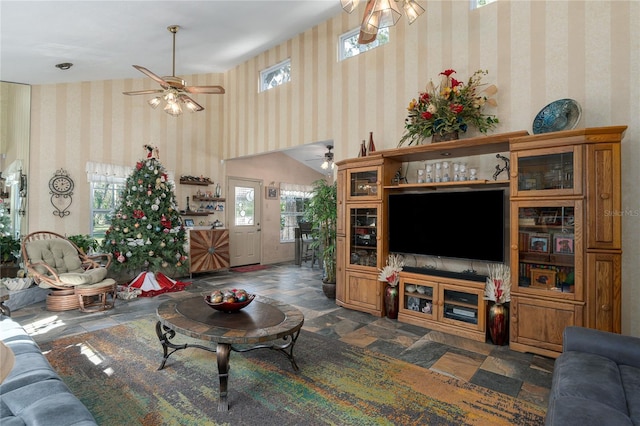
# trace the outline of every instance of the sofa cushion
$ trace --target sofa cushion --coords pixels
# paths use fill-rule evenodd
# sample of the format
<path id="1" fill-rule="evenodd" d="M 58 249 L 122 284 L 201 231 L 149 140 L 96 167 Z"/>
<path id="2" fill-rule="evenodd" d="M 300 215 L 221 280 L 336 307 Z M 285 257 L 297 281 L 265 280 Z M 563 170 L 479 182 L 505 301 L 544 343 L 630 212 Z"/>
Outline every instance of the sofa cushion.
<path id="1" fill-rule="evenodd" d="M 568 351 L 560 355 L 554 364 L 553 385 L 549 399 L 564 397 L 571 397 L 581 399 L 583 406 L 589 406 L 592 402 L 607 406 L 627 416 L 628 414 L 626 399 L 618 366 L 615 362 L 602 356 L 583 352 Z M 560 403 L 556 401 L 556 405 Z"/>
<path id="2" fill-rule="evenodd" d="M 76 249 L 69 241 L 61 239 L 51 239 L 47 240 L 41 240 L 31 241 L 26 244 L 27 255 L 31 263 L 35 263 L 44 262 L 56 271 L 58 274 L 70 272 L 83 272 L 82 264 Z M 43 266 L 34 265 L 36 270 L 42 274 L 48 274 L 47 269 Z"/>
<path id="3" fill-rule="evenodd" d="M 606 425 L 627 426 L 625 425 L 634 426 L 629 418 L 619 411 L 607 405 L 596 400 L 586 400 L 582 397 L 566 396 L 559 396 L 555 398 L 550 398 L 550 402 L 545 420 L 545 425 L 580 426 L 601 426 Z"/>
<path id="4" fill-rule="evenodd" d="M 640 425 L 640 368 L 626 365 L 620 365 L 619 367 L 623 385 L 627 401 L 627 405 L 631 419 L 636 425 Z"/>

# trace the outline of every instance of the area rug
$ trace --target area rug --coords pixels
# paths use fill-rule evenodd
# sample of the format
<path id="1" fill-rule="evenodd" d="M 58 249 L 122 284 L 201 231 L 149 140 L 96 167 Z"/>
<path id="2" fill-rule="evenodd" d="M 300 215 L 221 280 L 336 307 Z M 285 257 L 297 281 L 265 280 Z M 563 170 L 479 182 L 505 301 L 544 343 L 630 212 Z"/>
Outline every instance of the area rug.
<path id="1" fill-rule="evenodd" d="M 269 268 L 269 265 L 261 265 L 258 264 L 254 265 L 250 265 L 231 268 L 230 271 L 235 272 L 250 272 L 264 270 Z"/>
<path id="2" fill-rule="evenodd" d="M 100 425 L 447 425 L 542 425 L 545 415 L 540 409 L 521 400 L 445 376 L 387 356 L 359 348 L 303 330 L 298 339 L 294 353 L 300 369 L 297 373 L 292 370 L 290 362 L 280 353 L 264 349 L 246 353 L 231 353 L 229 384 L 229 412 L 217 412 L 218 382 L 215 354 L 196 348 L 188 348 L 172 354 L 164 369 L 158 371 L 163 351 L 155 333 L 155 318 L 149 317 L 123 325 L 58 340 L 40 345 L 50 362 L 70 388 L 90 410 Z M 177 335 L 174 341 L 187 343 L 195 340 Z"/>

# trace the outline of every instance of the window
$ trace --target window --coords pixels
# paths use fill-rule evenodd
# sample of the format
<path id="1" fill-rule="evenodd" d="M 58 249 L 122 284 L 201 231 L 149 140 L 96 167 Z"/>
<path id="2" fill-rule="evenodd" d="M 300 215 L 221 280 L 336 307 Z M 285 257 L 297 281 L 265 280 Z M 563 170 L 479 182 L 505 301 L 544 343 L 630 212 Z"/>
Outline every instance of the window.
<path id="1" fill-rule="evenodd" d="M 101 243 L 105 236 L 105 232 L 111 226 L 111 218 L 122 196 L 125 186 L 125 179 L 120 178 L 118 182 L 91 182 L 90 186 L 91 190 L 91 225 L 90 235 Z"/>
<path id="2" fill-rule="evenodd" d="M 126 179 L 131 171 L 131 167 L 120 166 L 109 164 L 87 162 L 86 167 L 87 179 L 90 184 L 90 235 L 101 243 L 105 236 L 105 234 L 111 224 L 111 218 L 120 201 L 125 188 Z"/>
<path id="3" fill-rule="evenodd" d="M 291 65 L 291 60 L 287 58 L 287 60 L 261 71 L 260 74 L 259 92 L 265 91 L 288 82 L 290 81 Z"/>
<path id="4" fill-rule="evenodd" d="M 340 36 L 339 43 L 339 59 L 340 61 L 367 51 L 389 42 L 390 38 L 389 33 L 389 28 L 384 28 L 379 30 L 375 41 L 364 45 L 358 44 L 358 38 L 360 29 L 359 27 Z"/>
<path id="5" fill-rule="evenodd" d="M 497 0 L 471 0 L 472 9 L 476 9 L 486 5 L 492 3 Z"/>
<path id="6" fill-rule="evenodd" d="M 290 242 L 295 240 L 295 230 L 298 226 L 299 222 L 303 221 L 305 212 L 311 198 L 313 187 L 305 185 L 298 185 L 282 183 L 280 186 L 280 199 L 281 215 L 280 242 Z"/>

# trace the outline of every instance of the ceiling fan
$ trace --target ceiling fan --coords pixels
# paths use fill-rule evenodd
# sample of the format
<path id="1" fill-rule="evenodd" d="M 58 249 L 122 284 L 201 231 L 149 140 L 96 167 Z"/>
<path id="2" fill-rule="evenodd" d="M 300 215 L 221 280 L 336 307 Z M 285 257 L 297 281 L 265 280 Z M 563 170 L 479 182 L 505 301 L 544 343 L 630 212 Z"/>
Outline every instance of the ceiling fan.
<path id="1" fill-rule="evenodd" d="M 226 90 L 221 86 L 188 86 L 186 82 L 180 78 L 175 76 L 175 58 L 176 34 L 180 27 L 177 25 L 172 25 L 166 28 L 173 34 L 173 52 L 172 75 L 160 77 L 142 66 L 136 65 L 132 66 L 158 83 L 163 89 L 122 92 L 126 95 L 139 95 L 160 93 L 164 94 L 156 97 L 147 102 L 155 109 L 161 102 L 163 98 L 166 102 L 165 111 L 171 115 L 177 116 L 182 113 L 181 102 L 192 112 L 205 110 L 204 108 L 192 99 L 188 94 L 224 94 Z"/>
<path id="2" fill-rule="evenodd" d="M 334 161 L 334 154 L 330 151 L 334 148 L 333 147 L 332 145 L 328 145 L 327 148 L 328 151 L 324 154 L 324 161 L 321 166 L 321 168 L 326 170 L 330 167 L 332 169 L 334 168 L 334 164 L 333 159 Z"/>

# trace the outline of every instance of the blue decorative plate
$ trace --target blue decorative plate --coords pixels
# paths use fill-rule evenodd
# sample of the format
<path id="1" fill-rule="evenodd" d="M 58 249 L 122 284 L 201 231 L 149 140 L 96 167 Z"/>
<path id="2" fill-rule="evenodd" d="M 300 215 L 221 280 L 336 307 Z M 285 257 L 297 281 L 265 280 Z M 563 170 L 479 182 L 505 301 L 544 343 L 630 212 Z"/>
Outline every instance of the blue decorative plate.
<path id="1" fill-rule="evenodd" d="M 574 99 L 562 99 L 553 102 L 545 106 L 536 116 L 533 122 L 532 129 L 534 134 L 545 133 L 566 130 L 570 130 L 576 127 L 581 117 L 581 107 Z"/>

